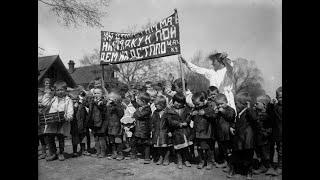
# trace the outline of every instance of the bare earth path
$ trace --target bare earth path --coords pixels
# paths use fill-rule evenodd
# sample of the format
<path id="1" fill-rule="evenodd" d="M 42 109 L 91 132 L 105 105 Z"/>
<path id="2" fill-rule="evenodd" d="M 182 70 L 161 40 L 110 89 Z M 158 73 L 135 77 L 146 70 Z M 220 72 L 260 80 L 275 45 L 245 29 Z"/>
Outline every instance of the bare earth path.
<path id="1" fill-rule="evenodd" d="M 214 168 L 211 170 L 204 170 L 206 169 L 198 170 L 194 164 L 191 168 L 184 167 L 182 170 L 176 168 L 176 164 L 172 163 L 168 166 L 158 166 L 153 163 L 146 165 L 142 164 L 142 159 L 134 160 L 126 160 L 120 161 L 114 160 L 110 160 L 106 158 L 99 159 L 87 156 L 83 156 L 75 158 L 71 158 L 68 154 L 67 158 L 64 162 L 58 161 L 47 162 L 44 160 L 39 160 L 38 166 L 39 174 L 39 180 L 115 180 L 163 180 L 169 180 L 173 179 L 178 180 L 223 180 L 227 179 L 225 173 L 220 169 Z M 262 180 L 281 180 L 281 177 L 274 177 L 262 175 L 256 175 L 252 178 Z M 66 153 L 72 153 L 70 143 L 66 142 Z M 242 176 L 243 177 L 233 178 L 231 179 L 246 179 Z"/>

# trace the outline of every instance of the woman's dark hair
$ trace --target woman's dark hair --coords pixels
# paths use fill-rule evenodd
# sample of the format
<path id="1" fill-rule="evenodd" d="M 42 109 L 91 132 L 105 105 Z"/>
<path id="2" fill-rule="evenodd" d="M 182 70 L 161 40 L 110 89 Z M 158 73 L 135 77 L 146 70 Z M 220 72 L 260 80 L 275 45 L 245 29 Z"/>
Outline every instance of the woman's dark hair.
<path id="1" fill-rule="evenodd" d="M 183 93 L 179 92 L 177 93 L 173 96 L 172 101 L 173 103 L 177 102 L 181 104 L 186 104 L 186 98 Z"/>
<path id="2" fill-rule="evenodd" d="M 207 96 L 205 92 L 203 91 L 199 92 L 195 92 L 197 93 L 193 94 L 192 99 L 193 102 L 199 99 L 201 101 L 199 102 L 204 102 L 207 98 Z"/>
<path id="3" fill-rule="evenodd" d="M 217 60 L 217 61 L 225 66 L 227 70 L 227 74 L 231 81 L 233 81 L 233 67 L 230 65 L 231 61 L 227 56 L 229 56 L 225 53 L 213 53 L 209 55 L 208 58 L 212 60 L 212 61 Z"/>

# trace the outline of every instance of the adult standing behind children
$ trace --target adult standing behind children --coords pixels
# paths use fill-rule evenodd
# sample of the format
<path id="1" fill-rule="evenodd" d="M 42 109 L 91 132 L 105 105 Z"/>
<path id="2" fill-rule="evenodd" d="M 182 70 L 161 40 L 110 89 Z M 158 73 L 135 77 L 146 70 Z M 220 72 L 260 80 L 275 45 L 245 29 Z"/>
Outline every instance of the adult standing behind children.
<path id="1" fill-rule="evenodd" d="M 236 110 L 235 106 L 234 97 L 233 73 L 233 69 L 231 65 L 231 60 L 228 58 L 226 53 L 220 53 L 216 52 L 208 56 L 212 63 L 214 69 L 210 69 L 204 68 L 197 66 L 192 63 L 187 61 L 181 56 L 179 56 L 179 58 L 191 71 L 204 75 L 210 82 L 210 86 L 214 86 L 218 87 L 220 93 L 222 93 L 226 95 L 228 101 L 228 105 L 232 107 L 235 111 Z"/>

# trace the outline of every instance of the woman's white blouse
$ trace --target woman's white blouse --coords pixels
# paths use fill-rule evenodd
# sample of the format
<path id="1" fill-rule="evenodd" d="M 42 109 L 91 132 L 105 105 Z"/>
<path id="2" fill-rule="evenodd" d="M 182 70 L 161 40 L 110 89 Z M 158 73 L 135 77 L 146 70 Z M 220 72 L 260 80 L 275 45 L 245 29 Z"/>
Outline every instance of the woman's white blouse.
<path id="1" fill-rule="evenodd" d="M 216 86 L 219 90 L 222 93 L 226 95 L 228 101 L 228 105 L 230 106 L 236 111 L 233 92 L 233 85 L 232 83 L 228 84 L 223 87 L 220 87 L 226 75 L 227 70 L 226 67 L 223 68 L 216 71 L 214 69 L 210 69 L 204 68 L 197 66 L 190 62 L 187 62 L 189 67 L 190 67 L 191 71 L 204 75 L 209 81 L 210 82 L 210 86 Z"/>

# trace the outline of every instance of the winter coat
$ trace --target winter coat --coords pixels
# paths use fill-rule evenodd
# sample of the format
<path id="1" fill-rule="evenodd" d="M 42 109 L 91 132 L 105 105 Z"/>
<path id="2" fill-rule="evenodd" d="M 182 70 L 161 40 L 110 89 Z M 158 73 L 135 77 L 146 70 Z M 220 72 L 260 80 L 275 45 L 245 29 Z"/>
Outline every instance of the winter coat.
<path id="1" fill-rule="evenodd" d="M 105 116 L 106 107 L 105 102 L 101 103 L 99 106 L 97 102 L 95 102 L 92 97 L 89 103 L 89 112 L 88 121 L 90 129 L 92 129 L 95 134 L 105 134 L 107 130 L 107 122 Z"/>
<path id="2" fill-rule="evenodd" d="M 230 127 L 234 127 L 235 111 L 232 107 L 228 106 L 227 106 L 224 113 L 220 112 L 217 113 L 216 118 L 215 125 L 216 123 L 216 136 L 218 141 L 227 141 L 231 140 L 231 136 Z"/>
<path id="3" fill-rule="evenodd" d="M 172 138 L 168 136 L 169 130 L 169 125 L 168 118 L 166 118 L 166 112 L 163 112 L 163 113 L 160 119 L 159 111 L 155 110 L 151 118 L 152 126 L 151 125 L 152 133 L 152 144 L 155 144 L 160 146 L 165 144 L 166 145 L 172 144 Z"/>
<path id="4" fill-rule="evenodd" d="M 169 109 L 166 113 L 165 117 L 169 123 L 169 131 L 172 132 L 173 137 L 173 141 L 174 145 L 184 144 L 185 142 L 184 136 L 186 136 L 187 141 L 191 141 L 191 135 L 190 120 L 191 122 L 190 115 L 190 110 L 188 107 L 184 107 L 181 116 L 175 111 L 173 109 Z M 180 123 L 184 123 L 185 122 L 189 125 L 181 127 L 180 128 Z"/>
<path id="5" fill-rule="evenodd" d="M 194 122 L 194 126 L 195 138 L 205 139 L 209 139 L 213 137 L 213 120 L 215 116 L 214 109 L 210 108 L 212 107 L 207 105 L 199 109 L 194 109 L 194 111 L 197 111 L 204 110 L 204 115 L 195 115 L 191 116 L 191 118 Z"/>
<path id="6" fill-rule="evenodd" d="M 117 104 L 107 106 L 106 116 L 106 120 L 108 123 L 108 134 L 111 135 L 122 135 L 121 124 L 120 120 L 123 116 L 124 115 L 124 111 L 121 106 L 121 105 L 117 103 Z"/>
<path id="7" fill-rule="evenodd" d="M 275 141 L 282 141 L 282 105 L 278 104 L 274 104 L 276 105 L 270 105 L 270 112 L 272 127 L 272 137 L 274 140 Z"/>
<path id="8" fill-rule="evenodd" d="M 150 138 L 151 126 L 151 110 L 150 106 L 145 106 L 142 108 L 137 108 L 132 117 L 136 119 L 136 122 L 134 134 L 135 137 L 144 138 Z"/>
<path id="9" fill-rule="evenodd" d="M 264 145 L 268 143 L 270 139 L 271 135 L 272 132 L 270 115 L 266 112 L 257 112 L 257 118 L 256 120 L 257 126 L 255 130 L 255 145 L 258 146 Z"/>
<path id="10" fill-rule="evenodd" d="M 249 108 L 247 109 L 245 109 L 242 114 L 237 115 L 235 126 L 235 135 L 233 139 L 234 143 L 234 150 L 238 150 L 253 149 L 254 147 L 254 133 L 253 129 L 255 129 L 257 127 L 256 122 L 257 117 L 256 113 L 253 109 Z"/>
<path id="11" fill-rule="evenodd" d="M 70 136 L 70 122 L 73 118 L 74 111 L 73 102 L 69 96 L 66 96 L 62 98 L 57 98 L 59 97 L 55 96 L 52 98 L 49 96 L 44 95 L 42 102 L 42 105 L 47 107 L 50 106 L 48 114 L 49 113 L 53 113 L 60 112 L 64 111 L 65 115 L 64 113 L 65 120 L 64 122 L 60 122 L 52 123 L 45 125 L 44 133 L 47 134 L 61 134 L 65 136 Z"/>
<path id="12" fill-rule="evenodd" d="M 71 122 L 71 132 L 70 130 L 71 135 L 76 135 L 83 134 L 87 133 L 88 128 L 87 115 L 88 114 L 83 103 L 79 103 L 79 105 L 78 107 L 74 107 L 74 117 L 72 121 Z"/>

